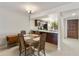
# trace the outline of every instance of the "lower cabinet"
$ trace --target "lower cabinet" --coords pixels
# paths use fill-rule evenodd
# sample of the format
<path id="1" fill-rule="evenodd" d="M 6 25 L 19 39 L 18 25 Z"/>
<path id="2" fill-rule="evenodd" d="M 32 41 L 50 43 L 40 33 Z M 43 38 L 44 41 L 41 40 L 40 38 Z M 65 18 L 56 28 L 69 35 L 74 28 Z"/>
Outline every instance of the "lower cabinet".
<path id="1" fill-rule="evenodd" d="M 47 36 L 46 41 L 50 43 L 55 44 L 57 45 L 58 41 L 58 34 L 56 33 L 47 33 Z"/>
<path id="2" fill-rule="evenodd" d="M 43 32 L 39 32 L 40 36 L 42 33 L 46 33 L 47 37 L 46 35 L 46 42 L 47 42 L 57 45 L 58 43 L 58 33 L 53 33 Z M 37 34 L 36 31 L 34 31 L 31 33 Z"/>

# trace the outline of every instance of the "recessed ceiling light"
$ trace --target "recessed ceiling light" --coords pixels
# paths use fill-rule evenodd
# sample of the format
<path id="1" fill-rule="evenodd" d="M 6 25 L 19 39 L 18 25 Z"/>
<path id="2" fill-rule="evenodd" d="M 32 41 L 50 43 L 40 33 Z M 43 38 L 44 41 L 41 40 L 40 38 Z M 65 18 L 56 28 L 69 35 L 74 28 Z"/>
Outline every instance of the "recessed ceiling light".
<path id="1" fill-rule="evenodd" d="M 72 16 L 75 16 L 76 14 L 77 13 L 72 13 Z"/>

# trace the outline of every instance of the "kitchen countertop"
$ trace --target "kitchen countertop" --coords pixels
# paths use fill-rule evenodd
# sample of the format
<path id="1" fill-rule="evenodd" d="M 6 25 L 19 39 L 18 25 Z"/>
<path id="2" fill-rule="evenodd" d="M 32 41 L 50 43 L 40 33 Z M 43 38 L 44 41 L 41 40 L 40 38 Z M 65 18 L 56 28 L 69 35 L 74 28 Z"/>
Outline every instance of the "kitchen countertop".
<path id="1" fill-rule="evenodd" d="M 34 31 L 44 32 L 51 33 L 58 33 L 58 31 L 56 30 L 31 30 Z"/>

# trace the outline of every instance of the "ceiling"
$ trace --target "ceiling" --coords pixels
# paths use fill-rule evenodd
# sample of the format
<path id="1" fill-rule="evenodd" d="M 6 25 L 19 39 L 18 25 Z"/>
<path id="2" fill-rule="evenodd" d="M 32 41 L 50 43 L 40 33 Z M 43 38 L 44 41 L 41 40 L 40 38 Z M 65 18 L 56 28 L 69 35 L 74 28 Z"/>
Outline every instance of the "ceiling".
<path id="1" fill-rule="evenodd" d="M 37 9 L 34 13 L 40 12 L 43 11 L 54 8 L 64 5 L 71 3 L 72 2 L 0 2 L 0 8 L 7 8 L 9 10 L 13 10 L 22 12 L 27 10 L 25 10 L 26 7 L 25 6 L 31 5 L 32 7 L 35 6 L 37 7 Z M 32 10 L 33 10 L 33 9 L 32 8 Z"/>

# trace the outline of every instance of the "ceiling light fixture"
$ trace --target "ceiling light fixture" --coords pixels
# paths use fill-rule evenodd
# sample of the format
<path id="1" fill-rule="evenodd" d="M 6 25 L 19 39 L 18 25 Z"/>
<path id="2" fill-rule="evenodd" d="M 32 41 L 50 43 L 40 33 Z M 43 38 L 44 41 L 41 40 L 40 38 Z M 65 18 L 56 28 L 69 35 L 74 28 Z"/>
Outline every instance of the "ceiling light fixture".
<path id="1" fill-rule="evenodd" d="M 25 4 L 27 5 L 23 5 L 23 7 L 29 14 L 30 10 L 32 14 L 33 13 L 37 11 L 39 9 L 36 5 L 32 4 Z"/>
<path id="2" fill-rule="evenodd" d="M 29 29 L 31 32 L 31 14 L 37 11 L 38 9 L 38 7 L 36 5 L 32 4 L 27 4 L 22 6 L 28 14 L 29 22 L 29 27 L 30 25 Z M 29 31 L 29 33 L 30 33 L 30 32 Z"/>
<path id="3" fill-rule="evenodd" d="M 72 13 L 72 16 L 76 16 L 76 13 Z"/>

